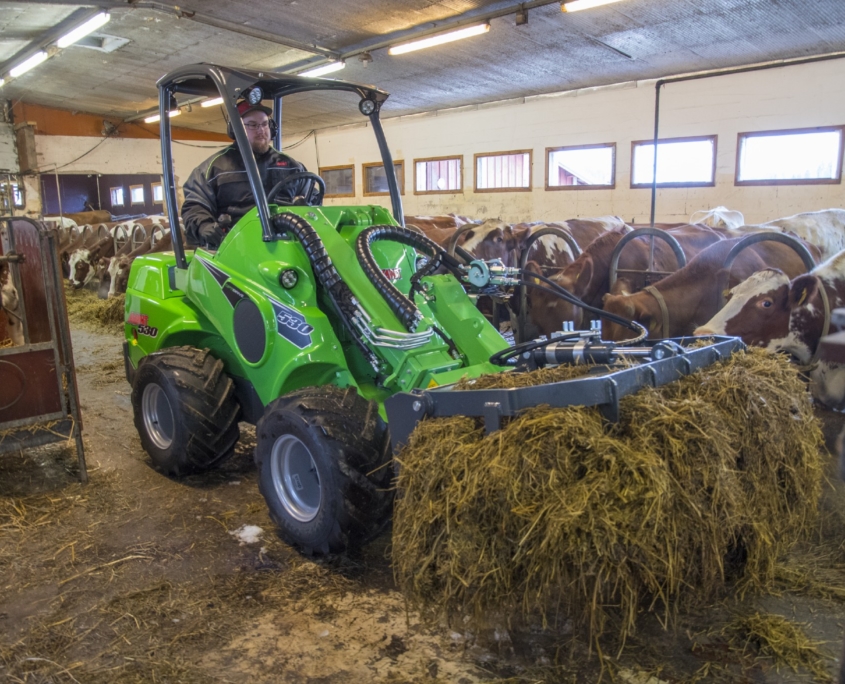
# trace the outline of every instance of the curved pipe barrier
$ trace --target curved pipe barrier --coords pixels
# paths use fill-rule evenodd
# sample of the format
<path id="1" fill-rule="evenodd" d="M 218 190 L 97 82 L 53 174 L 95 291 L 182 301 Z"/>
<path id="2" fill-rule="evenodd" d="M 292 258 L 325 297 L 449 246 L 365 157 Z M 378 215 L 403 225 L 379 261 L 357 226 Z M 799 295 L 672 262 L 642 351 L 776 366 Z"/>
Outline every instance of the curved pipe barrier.
<path id="1" fill-rule="evenodd" d="M 459 237 L 464 233 L 476 228 L 481 224 L 470 223 L 459 227 L 451 237 L 448 243 L 447 251 L 450 256 L 455 256 L 456 249 Z"/>
<path id="2" fill-rule="evenodd" d="M 654 271 L 654 237 L 659 238 L 665 241 L 671 248 L 678 262 L 678 269 L 682 268 L 687 264 L 686 256 L 681 246 L 673 236 L 661 229 L 647 227 L 634 230 L 624 236 L 617 245 L 612 254 L 609 271 L 609 289 L 612 289 L 617 279 L 618 269 L 618 264 L 622 250 L 627 243 L 636 238 L 647 235 L 651 236 L 649 264 L 649 270 L 641 271 L 626 270 L 625 272 L 634 273 L 640 273 L 646 276 L 653 275 L 666 276 L 670 272 Z"/>
<path id="3" fill-rule="evenodd" d="M 147 232 L 143 226 L 135 224 L 132 228 L 131 239 L 132 246 L 132 250 L 136 249 L 146 240 L 147 236 Z"/>
<path id="4" fill-rule="evenodd" d="M 723 269 L 729 273 L 734 262 L 741 252 L 751 245 L 765 241 L 779 242 L 791 247 L 801 258 L 807 271 L 811 271 L 817 264 L 808 249 L 797 239 L 787 234 L 767 231 L 749 235 L 741 239 L 729 252 L 723 265 Z M 726 300 L 724 294 L 728 283 L 724 283 L 725 286 L 720 288 L 720 308 L 724 307 Z"/>
<path id="5" fill-rule="evenodd" d="M 114 229 L 115 252 L 119 251 L 126 243 L 129 239 L 129 233 L 126 226 L 123 224 L 118 224 Z"/>
<path id="6" fill-rule="evenodd" d="M 528 261 L 528 257 L 535 242 L 546 235 L 553 235 L 565 241 L 569 246 L 575 260 L 581 253 L 580 247 L 572 236 L 560 227 L 554 226 L 546 226 L 531 234 L 526 241 L 519 259 L 519 267 L 522 272 Z M 515 332 L 515 342 L 519 343 L 525 341 L 525 329 L 527 317 L 527 288 L 523 286 L 518 286 L 518 294 L 520 307 L 517 317 L 517 328 Z"/>

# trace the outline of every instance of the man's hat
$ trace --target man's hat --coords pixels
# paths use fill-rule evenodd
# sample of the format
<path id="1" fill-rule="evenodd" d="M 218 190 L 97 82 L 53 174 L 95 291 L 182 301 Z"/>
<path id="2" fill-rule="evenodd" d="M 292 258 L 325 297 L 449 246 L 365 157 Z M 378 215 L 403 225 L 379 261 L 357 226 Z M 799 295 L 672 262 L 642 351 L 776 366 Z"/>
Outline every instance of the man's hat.
<path id="1" fill-rule="evenodd" d="M 248 100 L 243 100 L 237 104 L 237 109 L 241 117 L 253 111 L 260 111 L 265 113 L 268 117 L 272 115 L 272 110 L 259 102 L 259 103 L 253 105 Z"/>

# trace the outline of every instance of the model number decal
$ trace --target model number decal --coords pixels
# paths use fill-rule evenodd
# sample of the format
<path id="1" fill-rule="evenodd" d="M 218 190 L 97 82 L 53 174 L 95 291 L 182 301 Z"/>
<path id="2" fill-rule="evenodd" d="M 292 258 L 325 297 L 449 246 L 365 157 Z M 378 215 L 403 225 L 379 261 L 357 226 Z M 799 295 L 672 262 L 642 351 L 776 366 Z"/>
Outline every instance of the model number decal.
<path id="1" fill-rule="evenodd" d="M 277 333 L 300 349 L 304 349 L 312 344 L 311 334 L 315 328 L 307 323 L 303 315 L 297 311 L 272 298 L 268 298 L 273 307 L 276 321 Z"/>
<path id="2" fill-rule="evenodd" d="M 158 328 L 145 325 L 138 325 L 138 334 L 155 338 L 158 333 Z"/>

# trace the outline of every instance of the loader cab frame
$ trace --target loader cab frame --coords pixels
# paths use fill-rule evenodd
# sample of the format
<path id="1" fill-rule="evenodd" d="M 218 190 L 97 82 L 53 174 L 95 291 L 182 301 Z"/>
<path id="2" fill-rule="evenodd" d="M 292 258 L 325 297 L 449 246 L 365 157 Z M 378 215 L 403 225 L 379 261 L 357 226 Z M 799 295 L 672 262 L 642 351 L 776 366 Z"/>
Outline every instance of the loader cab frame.
<path id="1" fill-rule="evenodd" d="M 376 137 L 386 174 L 393 215 L 400 225 L 404 225 L 402 204 L 392 158 L 379 117 L 381 108 L 389 93 L 373 87 L 341 81 L 239 69 L 207 64 L 199 64 L 181 67 L 165 75 L 158 81 L 160 126 L 164 190 L 164 196 L 174 235 L 173 245 L 177 268 L 187 269 L 187 262 L 183 246 L 173 164 L 171 127 L 168 112 L 179 104 L 177 95 L 187 95 L 191 98 L 203 97 L 212 98 L 221 97 L 238 148 L 241 152 L 262 227 L 263 239 L 268 242 L 276 239 L 271 223 L 268 203 L 253 152 L 249 144 L 245 128 L 236 108 L 237 100 L 259 87 L 264 100 L 271 99 L 276 130 L 273 143 L 277 150 L 282 148 L 282 101 L 285 96 L 308 91 L 347 91 L 360 95 L 359 111 L 369 119 Z"/>

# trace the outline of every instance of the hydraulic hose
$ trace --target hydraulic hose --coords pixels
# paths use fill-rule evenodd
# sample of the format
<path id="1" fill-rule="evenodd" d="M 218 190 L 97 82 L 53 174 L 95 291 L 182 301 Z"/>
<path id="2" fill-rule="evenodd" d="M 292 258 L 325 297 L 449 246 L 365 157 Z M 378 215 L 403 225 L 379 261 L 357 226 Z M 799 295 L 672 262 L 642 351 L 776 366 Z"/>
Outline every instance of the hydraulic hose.
<path id="1" fill-rule="evenodd" d="M 355 310 L 353 300 L 354 296 L 335 268 L 320 237 L 307 220 L 293 213 L 286 212 L 273 216 L 273 227 L 280 232 L 291 232 L 301 244 L 311 264 L 313 272 L 327 293 L 350 335 L 362 350 L 366 358 L 373 364 L 378 363 L 375 355 L 362 341 L 351 320 Z"/>
<path id="2" fill-rule="evenodd" d="M 413 333 L 423 317 L 414 303 L 394 286 L 384 274 L 376 262 L 371 249 L 372 243 L 385 239 L 410 246 L 431 258 L 438 259 L 445 267 L 459 276 L 458 268 L 461 263 L 450 255 L 434 241 L 422 234 L 400 226 L 382 225 L 369 227 L 359 234 L 356 243 L 356 251 L 360 265 L 369 279 L 384 298 L 388 305 L 406 329 Z"/>

